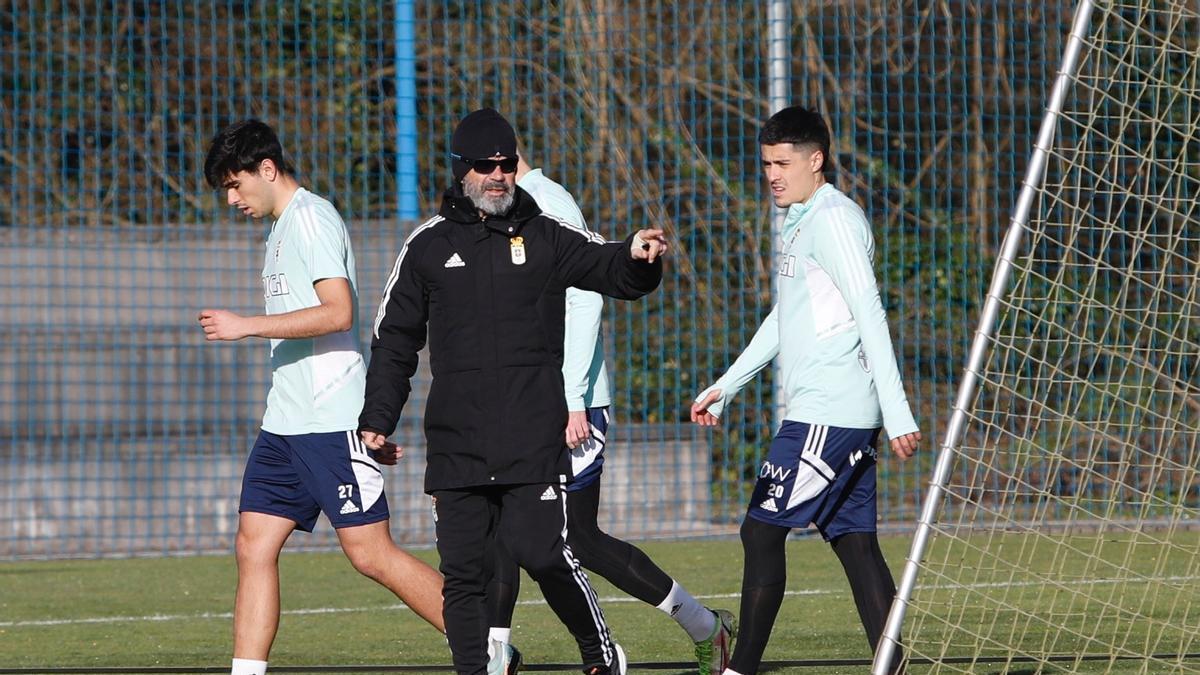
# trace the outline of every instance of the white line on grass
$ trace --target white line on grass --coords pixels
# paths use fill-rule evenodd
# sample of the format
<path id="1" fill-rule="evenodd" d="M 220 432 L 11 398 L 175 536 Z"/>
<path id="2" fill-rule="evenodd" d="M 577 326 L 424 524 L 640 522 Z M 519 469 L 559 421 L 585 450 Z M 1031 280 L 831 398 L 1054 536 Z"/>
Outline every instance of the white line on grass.
<path id="1" fill-rule="evenodd" d="M 40 620 L 0 621 L 0 628 L 35 627 L 70 625 L 151 622 L 203 619 L 219 619 L 228 620 L 232 618 L 232 612 L 203 612 L 194 614 L 157 614 L 137 616 L 122 616 Z M 330 607 L 284 610 L 280 614 L 291 616 L 333 614 L 378 611 L 409 610 L 403 603 L 373 607 Z M 1094 585 L 1158 581 L 1166 583 L 1199 581 L 1199 576 L 1172 576 L 1168 577 L 1151 577 L 1139 579 L 1101 579 L 1072 582 L 1060 585 Z M 972 584 L 956 584 L 936 587 L 965 589 L 970 588 L 1017 587 L 1036 585 L 1040 582 L 995 582 Z M 785 596 L 810 596 L 846 594 L 848 590 L 811 589 L 786 591 Z M 623 595 L 600 598 L 601 604 L 622 603 L 637 603 L 642 601 Z M 699 600 L 720 599 L 735 599 L 740 597 L 740 593 L 696 595 Z M 517 605 L 545 605 L 543 600 L 522 600 Z"/>
<path id="2" fill-rule="evenodd" d="M 102 624 L 132 622 L 159 622 L 179 620 L 210 619 L 232 619 L 232 612 L 205 612 L 193 614 L 157 614 L 138 616 L 120 616 L 43 620 L 0 621 L 0 628 L 52 626 L 87 624 Z M 380 611 L 409 610 L 405 604 L 394 604 L 371 607 L 329 607 L 286 610 L 282 610 L 281 614 L 295 616 Z M 620 603 L 636 603 L 641 601 L 628 596 L 600 597 L 601 604 Z M 786 595 L 798 596 L 803 595 L 824 595 L 838 593 L 842 591 L 811 590 L 807 591 L 787 591 Z M 736 593 L 695 596 L 699 599 L 720 599 L 741 597 Z M 543 600 L 522 600 L 517 605 L 545 605 Z"/>

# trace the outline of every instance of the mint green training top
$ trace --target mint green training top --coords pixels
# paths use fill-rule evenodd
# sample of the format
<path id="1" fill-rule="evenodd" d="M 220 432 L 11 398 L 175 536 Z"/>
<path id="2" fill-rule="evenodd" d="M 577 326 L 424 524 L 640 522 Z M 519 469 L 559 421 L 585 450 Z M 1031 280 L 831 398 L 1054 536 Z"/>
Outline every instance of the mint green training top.
<path id="1" fill-rule="evenodd" d="M 270 340 L 272 380 L 262 424 L 264 430 L 281 436 L 355 430 L 363 403 L 365 384 L 365 365 L 359 349 L 356 270 L 354 256 L 345 224 L 331 202 L 301 187 L 291 199 L 272 228 L 268 237 L 262 274 L 266 313 L 274 315 L 321 305 L 313 284 L 328 278 L 346 278 L 350 284 L 354 306 L 353 325 L 350 330 L 309 338 Z"/>
<path id="2" fill-rule="evenodd" d="M 612 401 L 600 330 L 603 302 L 601 294 L 572 287 L 566 290 L 566 307 L 564 333 L 563 373 L 568 411 L 582 411 L 588 408 L 609 406 Z M 532 169 L 516 183 L 532 196 L 544 213 L 576 229 L 587 231 L 586 222 L 577 204 L 568 191 L 559 184 L 545 176 L 541 169 Z"/>
<path id="3" fill-rule="evenodd" d="M 782 373 L 786 420 L 848 428 L 868 429 L 884 426 L 892 439 L 918 430 L 903 389 L 873 269 L 874 241 L 863 209 L 836 188 L 826 183 L 806 202 L 789 207 L 781 236 L 778 263 L 778 300 L 750 342 L 728 371 L 696 399 L 701 401 L 712 389 L 722 390 L 722 397 L 708 409 L 719 418 L 724 407 L 756 373 L 778 356 Z"/>

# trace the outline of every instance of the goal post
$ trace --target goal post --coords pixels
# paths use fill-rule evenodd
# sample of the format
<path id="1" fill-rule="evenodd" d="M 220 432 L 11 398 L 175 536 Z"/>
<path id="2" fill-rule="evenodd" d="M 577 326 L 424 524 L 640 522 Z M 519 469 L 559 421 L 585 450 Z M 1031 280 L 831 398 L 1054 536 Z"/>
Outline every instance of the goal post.
<path id="1" fill-rule="evenodd" d="M 913 672 L 1005 672 L 1021 663 L 1032 672 L 1200 672 L 1200 243 L 1200 3 L 1182 0 L 1081 0 L 1076 10 L 1064 55 L 988 292 L 955 403 L 872 672 L 883 675 L 900 647 Z"/>

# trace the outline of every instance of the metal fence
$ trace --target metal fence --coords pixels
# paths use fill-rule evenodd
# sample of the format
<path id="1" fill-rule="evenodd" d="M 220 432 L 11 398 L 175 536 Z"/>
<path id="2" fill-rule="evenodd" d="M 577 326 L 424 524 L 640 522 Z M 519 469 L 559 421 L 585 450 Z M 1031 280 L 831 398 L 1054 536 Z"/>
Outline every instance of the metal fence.
<path id="1" fill-rule="evenodd" d="M 474 107 L 493 105 L 514 122 L 530 160 L 573 192 L 594 229 L 614 239 L 640 227 L 664 226 L 676 244 L 662 289 L 642 303 L 609 305 L 605 330 L 616 386 L 614 448 L 607 466 L 606 525 L 634 537 L 730 533 L 738 521 L 775 421 L 769 373 L 741 394 L 718 432 L 699 432 L 687 423 L 687 404 L 740 352 L 771 304 L 771 214 L 758 167 L 757 128 L 771 111 L 771 77 L 792 102 L 818 107 L 833 126 L 835 181 L 865 206 L 875 228 L 878 272 L 906 384 L 926 437 L 934 439 L 951 406 L 952 392 L 1065 30 L 1067 3 L 982 1 L 644 2 L 381 3 L 359 0 L 306 3 L 41 0 L 0 9 L 0 332 L 0 556 L 119 555 L 230 548 L 242 463 L 258 425 L 269 380 L 266 344 L 206 345 L 193 318 L 203 306 L 261 312 L 257 273 L 266 224 L 239 222 L 204 185 L 200 170 L 209 138 L 228 121 L 254 115 L 275 125 L 304 185 L 334 200 L 351 228 L 364 316 L 370 315 L 402 239 L 450 180 L 446 149 L 456 120 Z M 420 494 L 422 380 L 397 437 L 411 452 L 388 478 L 395 536 L 411 544 L 431 544 L 427 498 Z M 898 529 L 912 523 L 928 464 L 882 461 L 880 517 Z M 327 526 L 305 540 L 312 547 L 334 543 Z"/>

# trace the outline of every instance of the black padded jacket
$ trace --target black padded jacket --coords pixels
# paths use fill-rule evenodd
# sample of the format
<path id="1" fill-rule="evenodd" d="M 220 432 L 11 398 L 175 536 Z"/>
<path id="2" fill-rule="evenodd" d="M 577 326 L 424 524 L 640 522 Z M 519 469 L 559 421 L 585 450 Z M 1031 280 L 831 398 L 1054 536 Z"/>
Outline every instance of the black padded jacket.
<path id="1" fill-rule="evenodd" d="M 596 235 L 543 214 L 532 197 L 517 186 L 513 205 L 506 215 L 481 218 L 470 200 L 451 190 L 445 194 L 439 214 L 417 228 L 406 240 L 387 282 L 375 322 L 360 429 L 389 435 L 394 431 L 411 390 L 410 380 L 428 336 L 432 381 L 424 417 L 427 444 L 426 491 L 484 486 L 556 482 L 571 469 L 564 437 L 567 415 L 561 371 L 564 333 L 565 288 L 576 287 L 623 299 L 635 299 L 655 289 L 663 277 L 661 260 L 651 263 L 631 257 L 631 240 L 609 244 Z"/>

